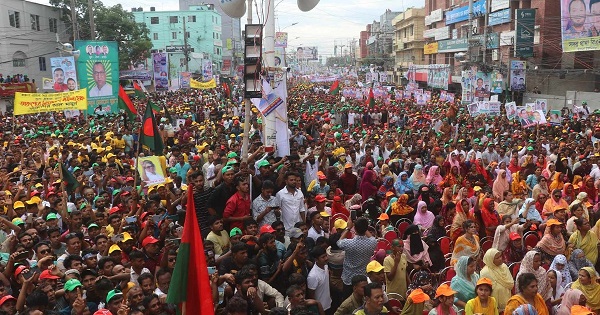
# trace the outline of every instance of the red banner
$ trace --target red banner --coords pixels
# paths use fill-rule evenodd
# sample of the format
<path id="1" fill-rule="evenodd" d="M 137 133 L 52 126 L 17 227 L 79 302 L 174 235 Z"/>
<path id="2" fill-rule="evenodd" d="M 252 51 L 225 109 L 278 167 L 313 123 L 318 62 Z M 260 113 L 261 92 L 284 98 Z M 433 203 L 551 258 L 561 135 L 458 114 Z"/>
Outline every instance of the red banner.
<path id="1" fill-rule="evenodd" d="M 232 60 L 228 59 L 224 59 L 223 61 L 223 65 L 221 69 L 221 72 L 230 72 Z"/>
<path id="2" fill-rule="evenodd" d="M 7 97 L 14 96 L 16 92 L 30 93 L 34 93 L 36 92 L 35 85 L 32 83 L 0 83 L 0 97 Z"/>

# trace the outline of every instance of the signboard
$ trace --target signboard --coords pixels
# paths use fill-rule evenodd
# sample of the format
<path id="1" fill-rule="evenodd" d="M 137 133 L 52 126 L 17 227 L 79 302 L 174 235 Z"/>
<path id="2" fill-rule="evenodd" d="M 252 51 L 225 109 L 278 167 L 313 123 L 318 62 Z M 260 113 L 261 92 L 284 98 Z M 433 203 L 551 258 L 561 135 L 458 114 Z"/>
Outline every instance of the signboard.
<path id="1" fill-rule="evenodd" d="M 119 79 L 122 80 L 144 80 L 144 81 L 153 79 L 152 78 L 152 72 L 147 70 L 123 70 L 119 71 Z"/>
<path id="2" fill-rule="evenodd" d="M 317 47 L 298 47 L 296 51 L 296 55 L 298 59 L 299 60 L 318 60 L 318 51 Z"/>
<path id="3" fill-rule="evenodd" d="M 15 93 L 14 108 L 14 115 L 35 114 L 45 112 L 69 110 L 85 110 L 88 108 L 87 97 L 87 92 L 84 88 L 80 90 L 54 93 L 23 93 L 19 92 Z"/>
<path id="4" fill-rule="evenodd" d="M 285 59 L 284 48 L 282 47 L 275 47 L 274 50 L 275 67 L 280 67 L 285 66 Z"/>
<path id="5" fill-rule="evenodd" d="M 428 86 L 435 88 L 444 89 L 448 89 L 448 84 L 450 72 L 450 66 L 446 64 L 433 64 L 429 66 L 428 71 L 427 82 Z"/>
<path id="6" fill-rule="evenodd" d="M 204 81 L 207 81 L 211 79 L 213 75 L 212 63 L 210 59 L 203 59 L 202 62 L 202 76 Z"/>
<path id="7" fill-rule="evenodd" d="M 477 66 L 472 66 L 467 70 L 462 72 L 461 78 L 462 82 L 462 102 L 469 104 L 479 101 L 484 101 L 489 100 L 491 94 L 490 87 L 490 78 L 489 74 L 479 71 Z"/>
<path id="8" fill-rule="evenodd" d="M 165 47 L 165 52 L 170 53 L 183 53 L 184 51 L 184 45 L 170 45 Z M 187 45 L 189 53 L 190 52 L 194 52 L 194 48 L 189 45 L 188 46 Z"/>
<path id="9" fill-rule="evenodd" d="M 138 171 L 142 180 L 146 183 L 147 186 L 151 186 L 161 184 L 165 182 L 165 176 L 158 156 L 149 156 L 145 157 L 139 157 L 138 167 Z"/>
<path id="10" fill-rule="evenodd" d="M 596 50 L 600 50 L 600 2 L 593 0 L 580 0 L 576 1 L 568 0 L 561 0 L 561 28 L 563 52 L 587 51 Z"/>
<path id="11" fill-rule="evenodd" d="M 168 58 L 168 53 L 153 53 L 152 56 L 154 73 L 155 89 L 158 91 L 164 91 L 168 90 L 169 84 Z"/>
<path id="12" fill-rule="evenodd" d="M 465 36 L 463 38 L 446 40 L 438 42 L 438 53 L 468 51 L 468 40 Z M 499 46 L 499 33 L 492 33 L 488 34 L 488 38 L 487 49 L 497 49 Z M 483 46 L 484 42 L 484 35 L 476 35 L 472 37 L 472 38 L 478 41 L 479 45 Z"/>
<path id="13" fill-rule="evenodd" d="M 499 25 L 502 24 L 509 23 L 511 20 L 511 10 L 509 9 L 503 9 L 503 10 L 495 12 L 489 14 L 489 18 L 488 22 L 489 26 Z"/>
<path id="14" fill-rule="evenodd" d="M 81 53 L 77 61 L 77 71 L 79 75 L 79 87 L 88 91 L 88 113 L 114 113 L 118 112 L 117 104 L 118 100 L 117 96 L 119 87 L 119 77 L 118 46 L 116 42 L 112 41 L 85 41 L 79 40 L 75 42 L 75 49 L 80 51 Z"/>
<path id="15" fill-rule="evenodd" d="M 516 9 L 515 12 L 515 51 L 515 57 L 533 57 L 533 52 L 535 28 L 535 21 L 536 9 Z"/>
<path id="16" fill-rule="evenodd" d="M 501 10 L 510 8 L 510 0 L 491 0 L 491 7 L 490 11 L 493 12 Z"/>
<path id="17" fill-rule="evenodd" d="M 425 25 L 428 26 L 435 22 L 441 21 L 443 18 L 443 12 L 441 8 L 430 12 L 432 13 L 428 14 L 430 15 L 425 16 Z"/>
<path id="18" fill-rule="evenodd" d="M 500 46 L 510 46 L 514 45 L 515 30 L 511 31 L 508 31 L 500 33 Z"/>
<path id="19" fill-rule="evenodd" d="M 77 90 L 77 86 L 76 65 L 73 56 L 69 56 L 65 57 L 58 57 L 50 58 L 51 67 L 53 76 L 53 82 L 52 89 L 56 92 L 61 92 L 72 91 Z"/>
<path id="20" fill-rule="evenodd" d="M 211 79 L 210 81 L 206 82 L 202 82 L 195 80 L 193 79 L 194 78 L 190 79 L 190 86 L 191 88 L 200 89 L 209 89 L 216 88 L 216 83 L 215 79 Z"/>
<path id="21" fill-rule="evenodd" d="M 438 51 L 438 42 L 434 42 L 434 43 L 425 44 L 424 47 L 424 53 L 425 55 L 432 54 L 436 54 Z"/>
<path id="22" fill-rule="evenodd" d="M 525 91 L 526 87 L 526 61 L 512 60 L 510 66 L 510 87 L 511 91 Z"/>
<path id="23" fill-rule="evenodd" d="M 450 25 L 458 22 L 465 21 L 469 19 L 469 6 L 464 6 L 459 8 L 446 12 L 446 25 Z M 486 11 L 486 0 L 481 0 L 473 3 L 473 15 L 478 16 L 485 15 Z"/>
<path id="24" fill-rule="evenodd" d="M 288 34 L 287 32 L 276 32 L 275 37 L 275 47 L 287 48 Z"/>
<path id="25" fill-rule="evenodd" d="M 180 80 L 180 88 L 184 89 L 189 88 L 190 88 L 191 72 L 180 72 L 179 78 Z"/>
<path id="26" fill-rule="evenodd" d="M 232 60 L 227 58 L 224 58 L 223 60 L 223 64 L 221 69 L 221 73 L 225 74 L 229 74 L 231 70 Z"/>
<path id="27" fill-rule="evenodd" d="M 0 97 L 7 97 L 14 96 L 16 92 L 21 92 L 28 93 L 35 92 L 35 85 L 32 83 L 0 83 Z"/>

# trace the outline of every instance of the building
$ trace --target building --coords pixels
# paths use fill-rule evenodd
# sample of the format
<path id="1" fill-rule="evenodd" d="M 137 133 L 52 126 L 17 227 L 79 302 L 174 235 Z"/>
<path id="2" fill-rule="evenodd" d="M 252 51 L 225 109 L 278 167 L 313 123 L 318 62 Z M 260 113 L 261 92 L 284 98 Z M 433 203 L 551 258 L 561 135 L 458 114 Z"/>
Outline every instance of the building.
<path id="1" fill-rule="evenodd" d="M 360 57 L 362 61 L 371 64 L 375 64 L 387 69 L 393 67 L 394 60 L 393 39 L 394 29 L 391 21 L 400 13 L 387 9 L 380 17 L 379 21 L 374 21 L 366 26 L 366 30 L 360 32 L 359 43 Z"/>
<path id="2" fill-rule="evenodd" d="M 215 9 L 221 16 L 221 29 L 223 41 L 222 54 L 223 60 L 225 67 L 221 69 L 221 73 L 225 75 L 228 73 L 226 66 L 230 64 L 231 71 L 229 71 L 231 75 L 235 75 L 235 65 L 243 64 L 243 49 L 241 25 L 240 19 L 230 17 L 223 12 L 219 4 L 220 4 L 221 0 L 179 0 L 179 10 L 188 10 L 190 6 L 194 5 L 207 4 L 213 5 Z"/>
<path id="3" fill-rule="evenodd" d="M 393 46 L 395 54 L 395 62 L 393 74 L 395 83 L 400 83 L 402 69 L 407 69 L 409 65 L 421 65 L 425 64 L 425 56 L 423 53 L 423 49 L 425 42 L 423 36 L 425 21 L 425 8 L 411 8 L 396 16 L 392 21 L 394 29 Z"/>
<path id="4" fill-rule="evenodd" d="M 0 73 L 4 77 L 19 74 L 26 75 L 37 83 L 37 87 L 41 91 L 42 77 L 52 78 L 50 58 L 59 56 L 58 45 L 57 41 L 64 43 L 68 42 L 69 33 L 65 25 L 60 19 L 60 10 L 50 6 L 22 0 L 2 0 L 0 7 L 0 39 Z"/>
<path id="5" fill-rule="evenodd" d="M 145 23 L 149 30 L 149 36 L 153 45 L 153 52 L 169 52 L 170 73 L 173 78 L 179 71 L 185 71 L 185 57 L 184 44 L 186 40 L 189 48 L 188 57 L 188 67 L 190 72 L 202 72 L 202 67 L 204 60 L 210 60 L 213 66 L 213 74 L 223 67 L 223 40 L 221 30 L 221 16 L 215 9 L 213 5 L 193 5 L 184 11 L 155 11 L 153 7 L 148 11 L 141 11 L 137 9 L 132 12 L 137 23 Z"/>

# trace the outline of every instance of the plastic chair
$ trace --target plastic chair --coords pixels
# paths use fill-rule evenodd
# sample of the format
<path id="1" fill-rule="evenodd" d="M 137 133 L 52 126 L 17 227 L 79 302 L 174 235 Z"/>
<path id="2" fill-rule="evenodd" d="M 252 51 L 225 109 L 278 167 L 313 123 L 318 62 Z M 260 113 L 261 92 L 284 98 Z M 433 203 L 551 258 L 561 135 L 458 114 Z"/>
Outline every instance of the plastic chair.
<path id="1" fill-rule="evenodd" d="M 398 238 L 398 234 L 394 229 L 393 231 L 389 231 L 384 234 L 383 237 L 383 238 L 387 240 L 391 243 L 393 240 Z"/>
<path id="2" fill-rule="evenodd" d="M 404 234 L 404 233 L 406 230 L 412 223 L 410 220 L 406 219 L 402 219 L 400 220 L 399 220 L 396 227 L 397 227 L 398 233 L 400 238 L 403 238 Z"/>
<path id="3" fill-rule="evenodd" d="M 520 268 L 521 263 L 519 262 L 515 262 L 509 265 L 509 270 L 510 270 L 513 277 L 514 278 L 516 279 L 518 273 Z"/>
<path id="4" fill-rule="evenodd" d="M 390 242 L 385 239 L 381 238 L 379 239 L 378 239 L 376 248 L 375 250 L 377 251 L 381 249 L 385 250 L 386 251 L 391 250 L 391 246 Z"/>
<path id="5" fill-rule="evenodd" d="M 540 238 L 534 233 L 527 233 L 524 238 L 524 243 L 526 247 L 529 246 L 532 248 L 535 248 L 540 240 Z"/>
<path id="6" fill-rule="evenodd" d="M 403 303 L 399 300 L 398 299 L 389 297 L 389 293 L 388 295 L 388 303 L 389 307 L 388 310 L 388 314 L 395 315 L 400 315 L 402 309 L 403 307 Z M 398 308 L 400 311 L 400 312 L 396 312 L 395 313 L 394 308 Z"/>
<path id="7" fill-rule="evenodd" d="M 452 266 L 451 267 L 447 267 L 440 271 L 440 275 L 442 275 L 441 280 L 446 281 L 451 281 L 453 277 L 457 276 L 456 275 L 456 272 Z"/>
<path id="8" fill-rule="evenodd" d="M 440 237 L 437 241 L 440 246 L 440 248 L 442 252 L 444 255 L 448 254 L 452 252 L 452 242 L 450 238 L 446 236 L 447 237 Z"/>
<path id="9" fill-rule="evenodd" d="M 490 239 L 488 239 L 480 244 L 480 246 L 484 253 L 492 247 L 493 243 L 494 242 Z"/>

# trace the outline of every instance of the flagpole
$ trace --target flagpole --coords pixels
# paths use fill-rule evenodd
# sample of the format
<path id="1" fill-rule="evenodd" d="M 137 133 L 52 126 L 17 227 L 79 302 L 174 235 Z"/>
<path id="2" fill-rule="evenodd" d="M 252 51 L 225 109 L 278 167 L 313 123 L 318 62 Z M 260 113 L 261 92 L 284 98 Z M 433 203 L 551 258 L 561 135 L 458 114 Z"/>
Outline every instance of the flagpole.
<path id="1" fill-rule="evenodd" d="M 242 145 L 242 149 L 241 153 L 242 157 L 242 161 L 247 162 L 249 150 L 249 140 L 250 122 L 251 118 L 250 111 L 251 113 L 250 106 L 251 108 L 250 100 L 246 98 L 244 98 L 245 109 L 244 130 L 244 135 Z"/>

